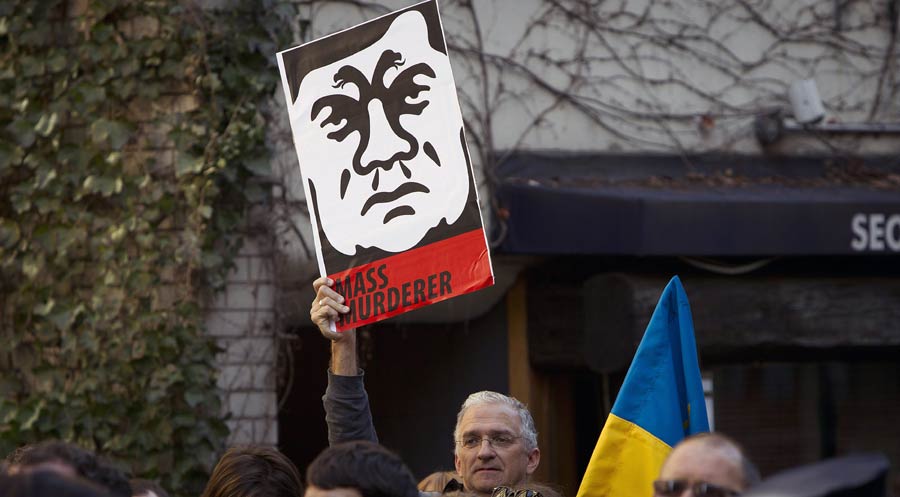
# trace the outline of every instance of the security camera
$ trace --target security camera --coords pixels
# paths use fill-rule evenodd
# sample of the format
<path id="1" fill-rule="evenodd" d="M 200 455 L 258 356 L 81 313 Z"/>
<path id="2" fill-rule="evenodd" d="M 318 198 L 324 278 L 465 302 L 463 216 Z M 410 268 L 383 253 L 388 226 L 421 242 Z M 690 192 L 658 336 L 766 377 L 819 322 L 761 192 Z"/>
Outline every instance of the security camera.
<path id="1" fill-rule="evenodd" d="M 793 110 L 794 118 L 798 124 L 814 124 L 822 120 L 825 115 L 825 110 L 819 95 L 815 81 L 812 79 L 806 79 L 793 82 L 789 91 L 789 99 Z"/>

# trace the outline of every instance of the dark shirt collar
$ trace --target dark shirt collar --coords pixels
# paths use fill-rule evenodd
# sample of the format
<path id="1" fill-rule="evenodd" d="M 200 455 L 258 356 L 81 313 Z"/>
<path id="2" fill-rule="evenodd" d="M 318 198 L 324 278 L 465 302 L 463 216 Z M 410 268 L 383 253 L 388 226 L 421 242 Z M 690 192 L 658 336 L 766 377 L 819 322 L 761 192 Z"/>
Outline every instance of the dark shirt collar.
<path id="1" fill-rule="evenodd" d="M 463 483 L 462 483 L 455 479 L 451 479 L 444 487 L 441 493 L 447 493 L 456 491 L 460 491 L 460 492 L 465 490 Z"/>

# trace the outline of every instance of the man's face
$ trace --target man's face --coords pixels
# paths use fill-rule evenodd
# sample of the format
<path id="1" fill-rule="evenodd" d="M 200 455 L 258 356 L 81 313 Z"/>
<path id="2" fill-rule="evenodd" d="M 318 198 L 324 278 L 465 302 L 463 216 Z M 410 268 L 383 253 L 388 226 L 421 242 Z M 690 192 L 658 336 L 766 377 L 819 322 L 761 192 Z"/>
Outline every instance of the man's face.
<path id="1" fill-rule="evenodd" d="M 356 488 L 348 487 L 340 487 L 328 490 L 317 487 L 313 485 L 308 485 L 304 493 L 304 497 L 362 497 L 361 493 Z"/>
<path id="2" fill-rule="evenodd" d="M 719 446 L 710 446 L 700 441 L 690 441 L 677 446 L 663 465 L 660 473 L 659 480 L 685 480 L 688 484 L 688 488 L 678 495 L 693 495 L 691 488 L 696 483 L 702 482 L 714 485 L 725 489 L 739 492 L 744 490 L 740 453 L 731 447 Z M 662 496 L 656 491 L 655 497 L 675 497 L 673 496 Z"/>
<path id="3" fill-rule="evenodd" d="M 448 57 L 430 46 L 425 18 L 415 10 L 397 17 L 379 41 L 354 55 L 310 72 L 303 79 L 292 113 L 293 129 L 298 130 L 298 154 L 305 179 L 313 183 L 323 231 L 334 248 L 344 254 L 355 255 L 356 245 L 398 252 L 412 247 L 444 218 L 451 225 L 462 213 L 469 191 L 469 175 L 460 133 L 463 125 L 459 110 Z"/>
<path id="4" fill-rule="evenodd" d="M 455 466 L 458 474 L 462 477 L 466 490 L 483 494 L 490 494 L 494 487 L 502 485 L 511 486 L 520 486 L 526 483 L 527 479 L 537 468 L 540 458 L 539 449 L 527 450 L 522 435 L 520 418 L 512 407 L 502 404 L 485 404 L 471 407 L 466 410 L 460 423 L 460 438 L 475 437 L 485 439 L 490 437 L 507 436 L 515 438 L 514 442 L 508 447 L 496 447 L 485 440 L 472 449 L 458 444 L 455 459 Z"/>

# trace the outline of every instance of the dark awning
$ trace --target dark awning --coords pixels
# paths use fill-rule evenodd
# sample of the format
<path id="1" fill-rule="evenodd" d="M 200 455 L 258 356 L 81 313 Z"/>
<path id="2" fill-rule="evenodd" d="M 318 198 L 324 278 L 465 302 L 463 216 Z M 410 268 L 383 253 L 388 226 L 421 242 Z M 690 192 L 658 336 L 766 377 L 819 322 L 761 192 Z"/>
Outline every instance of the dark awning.
<path id="1" fill-rule="evenodd" d="M 894 160 L 844 164 L 821 158 L 606 156 L 519 154 L 499 165 L 497 197 L 508 218 L 501 250 L 508 253 L 555 254 L 758 256 L 777 255 L 827 255 L 900 252 L 900 169 Z"/>

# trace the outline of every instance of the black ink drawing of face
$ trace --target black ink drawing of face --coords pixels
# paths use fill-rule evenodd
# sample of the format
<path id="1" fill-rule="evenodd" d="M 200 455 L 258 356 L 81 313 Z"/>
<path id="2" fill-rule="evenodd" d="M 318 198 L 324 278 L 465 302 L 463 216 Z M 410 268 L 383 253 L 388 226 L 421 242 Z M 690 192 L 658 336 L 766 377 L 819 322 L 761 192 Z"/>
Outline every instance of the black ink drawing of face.
<path id="1" fill-rule="evenodd" d="M 291 117 L 303 173 L 314 189 L 322 229 L 333 247 L 341 253 L 354 256 L 357 245 L 398 252 L 415 246 L 429 230 L 445 219 L 449 225 L 458 219 L 465 206 L 469 190 L 469 174 L 460 135 L 463 126 L 447 56 L 429 46 L 425 18 L 418 11 L 408 11 L 395 18 L 387 32 L 374 44 L 346 58 L 312 71 L 304 77 L 291 113 Z"/>

